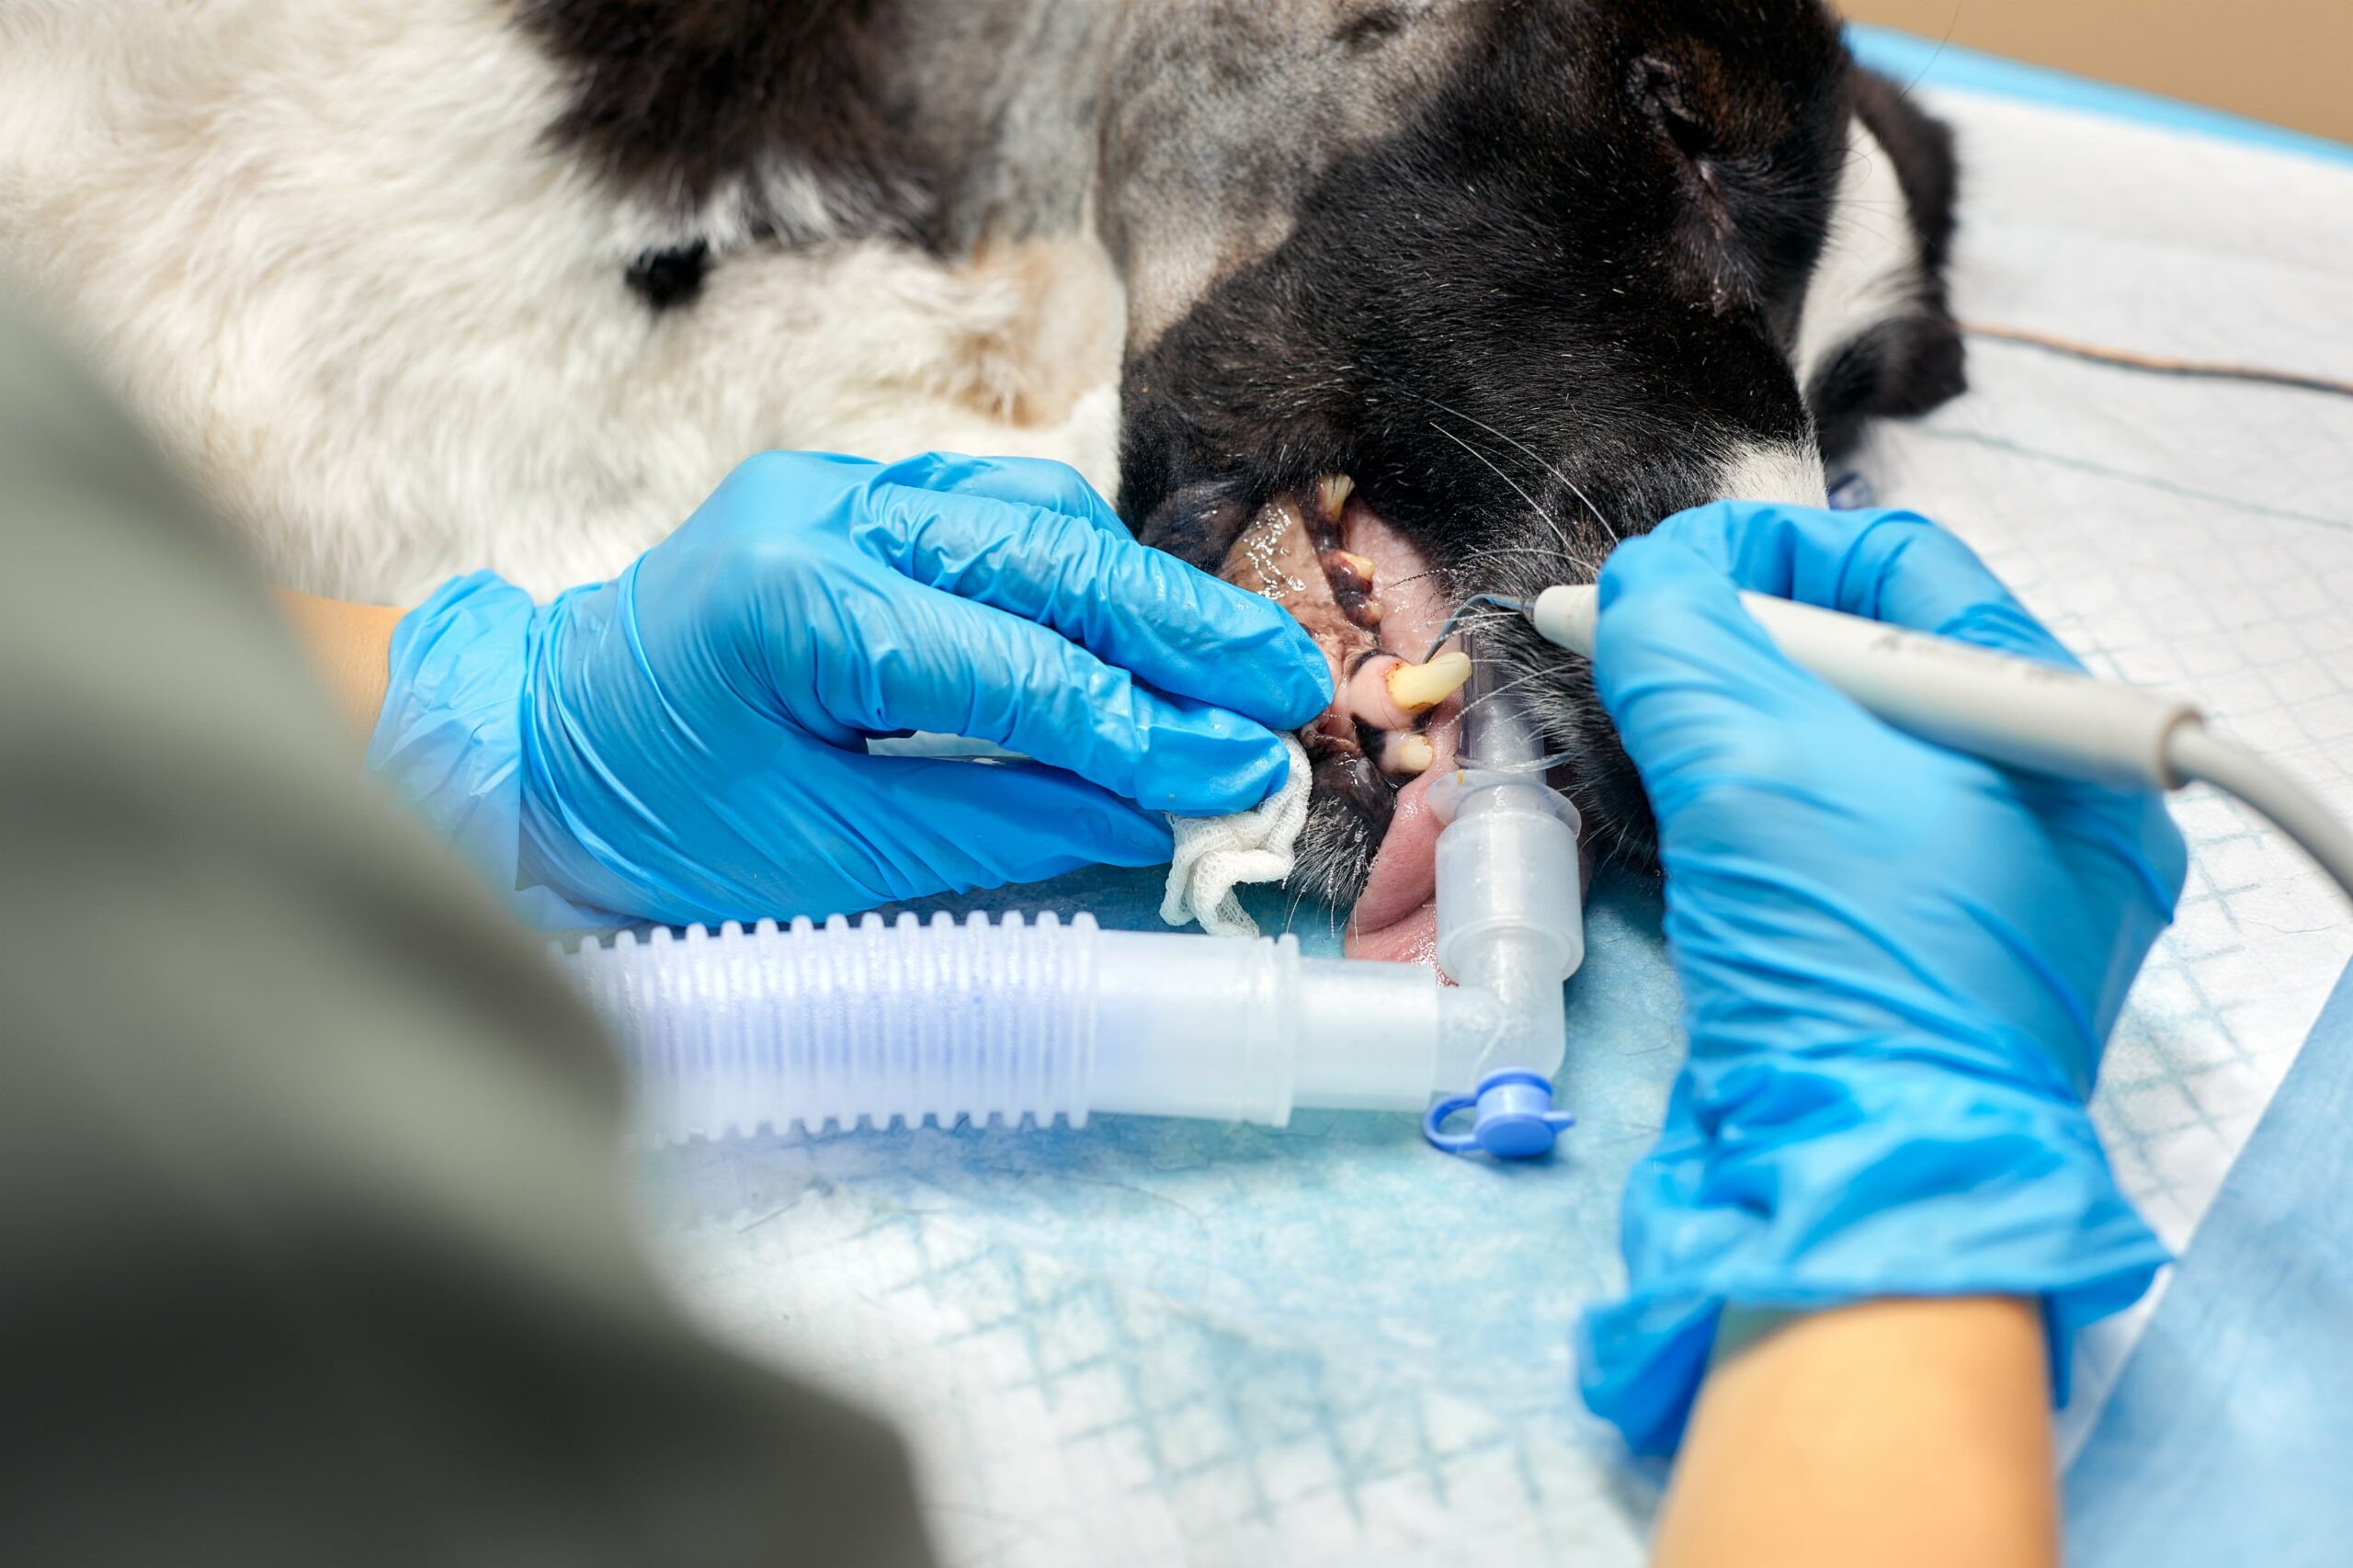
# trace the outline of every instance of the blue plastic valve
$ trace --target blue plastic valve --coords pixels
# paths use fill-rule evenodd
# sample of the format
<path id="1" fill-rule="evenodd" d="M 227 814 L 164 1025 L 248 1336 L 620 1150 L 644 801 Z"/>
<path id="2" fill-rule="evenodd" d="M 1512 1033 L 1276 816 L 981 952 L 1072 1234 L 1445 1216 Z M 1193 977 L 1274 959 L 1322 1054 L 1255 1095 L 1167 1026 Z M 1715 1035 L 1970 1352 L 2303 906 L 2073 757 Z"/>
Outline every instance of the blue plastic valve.
<path id="1" fill-rule="evenodd" d="M 1552 1109 L 1552 1085 L 1531 1071 L 1513 1070 L 1493 1074 L 1482 1081 L 1473 1095 L 1447 1099 L 1431 1108 L 1425 1119 L 1425 1140 L 1442 1152 L 1462 1155 L 1480 1150 L 1502 1159 L 1530 1159 L 1550 1152 L 1561 1132 L 1574 1125 L 1574 1114 Z M 1469 1132 L 1446 1133 L 1442 1123 L 1462 1111 L 1475 1112 Z"/>

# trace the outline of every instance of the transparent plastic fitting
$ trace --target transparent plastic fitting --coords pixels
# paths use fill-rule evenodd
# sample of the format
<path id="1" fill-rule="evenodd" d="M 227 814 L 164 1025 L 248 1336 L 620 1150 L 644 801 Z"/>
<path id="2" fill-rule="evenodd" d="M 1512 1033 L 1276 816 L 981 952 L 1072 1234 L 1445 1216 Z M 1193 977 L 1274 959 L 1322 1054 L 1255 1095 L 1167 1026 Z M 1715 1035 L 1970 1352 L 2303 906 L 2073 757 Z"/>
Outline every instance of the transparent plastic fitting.
<path id="1" fill-rule="evenodd" d="M 1430 1143 L 1448 1152 L 1527 1157 L 1545 1153 L 1574 1118 L 1552 1108 L 1552 1085 L 1567 1051 L 1563 983 L 1581 966 L 1585 953 L 1578 812 L 1545 782 L 1545 751 L 1540 730 L 1503 672 L 1474 655 L 1474 674 L 1466 694 L 1461 762 L 1431 788 L 1431 806 L 1443 824 L 1437 848 L 1438 958 L 1441 967 L 1481 1010 L 1480 1027 L 1466 1015 L 1449 1041 L 1444 1074 L 1472 1090 L 1431 1108 L 1424 1128 Z M 1448 1132 L 1444 1124 L 1465 1110 L 1474 1117 L 1469 1131 Z"/>

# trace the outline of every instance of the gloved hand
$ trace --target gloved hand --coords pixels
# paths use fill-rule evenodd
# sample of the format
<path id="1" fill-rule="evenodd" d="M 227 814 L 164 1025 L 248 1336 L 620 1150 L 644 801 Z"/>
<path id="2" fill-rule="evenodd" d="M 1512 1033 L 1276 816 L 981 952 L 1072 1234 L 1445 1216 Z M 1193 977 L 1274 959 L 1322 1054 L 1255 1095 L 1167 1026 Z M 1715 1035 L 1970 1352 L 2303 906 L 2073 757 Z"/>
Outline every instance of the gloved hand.
<path id="1" fill-rule="evenodd" d="M 889 466 L 825 455 L 770 452 L 742 464 L 682 527 L 612 582 L 569 590 L 543 608 L 489 573 L 454 580 L 399 624 L 371 766 L 391 776 L 530 917 L 549 926 L 640 918 L 682 923 L 848 912 L 936 892 L 1040 879 L 1086 864 L 1151 865 L 1170 857 L 1166 813 L 1216 814 L 1252 807 L 1282 784 L 1289 758 L 1275 732 L 1309 722 L 1330 699 L 1328 667 L 1312 641 L 1280 608 L 1138 544 L 1076 472 L 1056 463 L 929 455 Z M 866 739 L 918 729 L 988 740 L 1037 759 L 1010 765 L 867 755 Z"/>
<path id="2" fill-rule="evenodd" d="M 1874 1297 L 1985 1293 L 2040 1296 L 2060 1377 L 2076 1329 L 2136 1300 L 2166 1255 L 2118 1191 L 2084 1105 L 2130 982 L 2172 912 L 2187 869 L 2184 845 L 2157 798 L 2013 774 L 1899 733 L 1782 656 L 1737 601 L 1736 585 L 2080 667 L 1957 540 L 1917 517 L 1726 503 L 1681 515 L 1615 551 L 1602 575 L 1595 665 L 1597 687 L 1649 791 L 1665 873 L 1666 936 L 1683 988 L 1690 1049 L 1659 1142 L 1631 1176 L 1622 1221 L 1628 1298 L 1586 1315 L 1579 1345 L 1584 1395 L 1639 1451 L 1670 1451 L 1679 1438 L 1724 1309 L 1808 1310 Z"/>

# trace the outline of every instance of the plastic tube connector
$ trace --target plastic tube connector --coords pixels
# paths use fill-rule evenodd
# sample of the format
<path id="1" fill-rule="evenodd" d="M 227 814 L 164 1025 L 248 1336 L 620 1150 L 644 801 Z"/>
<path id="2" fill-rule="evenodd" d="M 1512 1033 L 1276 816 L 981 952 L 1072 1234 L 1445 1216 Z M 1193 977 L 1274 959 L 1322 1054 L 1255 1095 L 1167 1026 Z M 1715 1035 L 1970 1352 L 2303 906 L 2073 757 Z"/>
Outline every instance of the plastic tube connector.
<path id="1" fill-rule="evenodd" d="M 1575 1125 L 1574 1114 L 1554 1110 L 1552 1083 L 1532 1072 L 1511 1070 L 1492 1074 L 1481 1083 L 1476 1094 L 1445 1099 L 1433 1106 L 1424 1119 L 1425 1139 L 1434 1147 L 1449 1153 L 1487 1153 L 1501 1158 L 1532 1158 L 1550 1151 L 1560 1133 Z M 1473 1127 L 1465 1133 L 1448 1133 L 1444 1123 L 1466 1109 L 1474 1113 Z"/>
<path id="2" fill-rule="evenodd" d="M 1574 1119 L 1552 1109 L 1552 1082 L 1566 1055 L 1563 983 L 1581 965 L 1585 952 L 1578 812 L 1545 782 L 1541 733 L 1498 668 L 1477 665 L 1465 708 L 1465 764 L 1432 786 L 1430 806 L 1443 824 L 1437 848 L 1438 958 L 1463 992 L 1483 997 L 1483 1034 L 1451 1033 L 1442 1073 L 1453 1083 L 1477 1085 L 1471 1096 L 1434 1106 L 1424 1125 L 1431 1145 L 1450 1153 L 1480 1152 L 1522 1159 L 1544 1153 Z M 1468 1134 L 1447 1134 L 1443 1122 L 1465 1108 L 1476 1114 Z"/>
<path id="3" fill-rule="evenodd" d="M 1432 1146 L 1452 1153 L 1480 1150 L 1505 1158 L 1542 1155 L 1574 1119 L 1552 1110 L 1552 1081 L 1565 1059 L 1567 1041 L 1563 984 L 1581 965 L 1585 951 L 1576 813 L 1551 790 L 1518 775 L 1465 775 L 1458 795 L 1437 809 L 1458 813 L 1439 834 L 1438 883 L 1438 957 L 1464 993 L 1484 999 L 1484 1007 L 1463 1016 L 1479 1032 L 1454 1031 L 1442 1075 L 1478 1086 L 1471 1096 L 1434 1107 L 1424 1127 Z M 1463 1108 L 1477 1113 L 1470 1134 L 1443 1133 L 1442 1122 Z"/>

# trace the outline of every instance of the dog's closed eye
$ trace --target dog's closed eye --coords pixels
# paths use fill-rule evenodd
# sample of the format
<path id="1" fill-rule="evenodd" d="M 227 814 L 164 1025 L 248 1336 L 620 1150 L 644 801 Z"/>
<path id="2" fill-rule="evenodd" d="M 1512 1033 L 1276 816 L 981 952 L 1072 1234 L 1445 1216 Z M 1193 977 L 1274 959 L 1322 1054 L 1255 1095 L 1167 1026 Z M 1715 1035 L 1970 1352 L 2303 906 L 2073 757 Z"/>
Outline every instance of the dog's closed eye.
<path id="1" fill-rule="evenodd" d="M 1703 161 L 1714 148 L 1714 134 L 1698 104 L 1686 71 L 1675 61 L 1654 54 L 1638 58 L 1630 70 L 1629 91 L 1636 106 L 1684 157 L 1696 163 Z"/>

